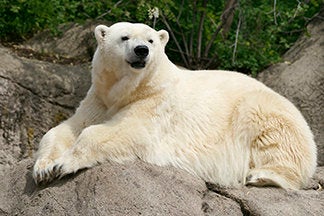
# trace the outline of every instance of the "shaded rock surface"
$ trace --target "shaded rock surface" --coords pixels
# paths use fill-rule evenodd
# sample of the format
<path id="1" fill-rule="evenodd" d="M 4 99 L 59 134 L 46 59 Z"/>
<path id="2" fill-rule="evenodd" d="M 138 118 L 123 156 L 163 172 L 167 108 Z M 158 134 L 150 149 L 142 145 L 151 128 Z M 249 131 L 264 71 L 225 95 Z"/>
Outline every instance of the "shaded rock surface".
<path id="1" fill-rule="evenodd" d="M 0 148 L 0 171 L 13 165 L 18 161 L 25 158 L 31 157 L 39 142 L 44 133 L 50 128 L 56 125 L 71 114 L 79 103 L 80 99 L 84 96 L 90 84 L 90 78 L 89 65 L 71 66 L 63 66 L 35 60 L 31 59 L 21 58 L 15 55 L 8 49 L 0 47 Z"/>
<path id="2" fill-rule="evenodd" d="M 124 164 L 106 163 L 53 182 L 49 185 L 37 187 L 31 178 L 32 157 L 43 134 L 64 119 L 71 115 L 90 86 L 90 64 L 78 65 L 61 65 L 17 56 L 10 50 L 0 46 L 0 215 L 189 215 L 324 215 L 324 176 L 324 167 L 319 167 L 309 186 L 303 191 L 287 191 L 276 188 L 255 188 L 229 189 L 210 184 L 181 170 L 170 167 L 159 167 L 139 161 Z M 319 34 L 323 28 L 323 23 L 315 20 L 310 26 L 311 37 L 302 37 L 298 45 L 288 52 L 285 57 L 288 64 L 284 63 L 271 67 L 260 75 L 259 79 L 288 97 L 300 108 L 313 129 L 319 149 L 319 162 L 323 165 L 323 62 L 323 39 Z M 305 93 L 308 85 L 311 90 L 313 94 Z"/>
<path id="3" fill-rule="evenodd" d="M 96 41 L 94 37 L 94 29 L 97 25 L 102 24 L 109 25 L 111 24 L 104 21 L 88 21 L 83 24 L 71 23 L 60 25 L 58 29 L 58 36 L 55 36 L 52 32 L 48 31 L 41 32 L 35 36 L 24 43 L 21 47 L 31 49 L 37 52 L 60 57 L 76 59 L 87 61 L 91 60 L 93 55 L 96 48 Z"/>
<path id="4" fill-rule="evenodd" d="M 69 176 L 59 181 L 57 181 L 45 187 L 36 187 L 33 183 L 29 169 L 33 164 L 31 160 L 23 160 L 7 174 L 10 179 L 15 180 L 9 182 L 4 179 L 0 182 L 1 190 L 5 193 L 6 203 L 1 202 L 1 211 L 5 214 L 12 215 L 125 215 L 222 215 L 226 214 L 233 215 L 242 215 L 239 204 L 231 199 L 220 196 L 218 198 L 209 194 L 204 182 L 198 178 L 194 177 L 183 171 L 168 167 L 159 167 L 150 165 L 139 161 L 123 165 L 110 163 L 90 169 L 73 176 Z"/>

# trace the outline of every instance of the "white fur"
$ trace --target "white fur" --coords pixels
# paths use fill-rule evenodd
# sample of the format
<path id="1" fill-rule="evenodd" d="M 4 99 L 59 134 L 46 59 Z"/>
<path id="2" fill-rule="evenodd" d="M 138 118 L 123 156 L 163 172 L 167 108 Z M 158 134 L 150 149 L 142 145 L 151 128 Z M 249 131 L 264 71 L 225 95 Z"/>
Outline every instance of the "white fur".
<path id="1" fill-rule="evenodd" d="M 225 186 L 239 187 L 245 184 L 259 186 L 270 185 L 295 189 L 302 188 L 313 174 L 316 166 L 316 148 L 311 131 L 301 114 L 289 101 L 254 79 L 236 72 L 222 71 L 192 71 L 180 69 L 170 62 L 163 50 L 169 38 L 166 30 L 156 31 L 142 24 L 118 23 L 110 27 L 100 25 L 95 30 L 98 47 L 93 59 L 92 86 L 73 116 L 48 132 L 41 141 L 33 174 L 36 182 L 47 182 L 58 176 L 62 176 L 107 160 L 121 162 L 138 158 L 157 165 L 172 165 L 183 169 L 206 180 Z M 126 62 L 134 57 L 133 48 L 138 45 L 146 45 L 149 49 L 146 66 L 141 69 L 134 69 Z M 125 36 L 129 37 L 127 41 L 121 40 Z M 148 42 L 152 39 L 153 43 Z"/>

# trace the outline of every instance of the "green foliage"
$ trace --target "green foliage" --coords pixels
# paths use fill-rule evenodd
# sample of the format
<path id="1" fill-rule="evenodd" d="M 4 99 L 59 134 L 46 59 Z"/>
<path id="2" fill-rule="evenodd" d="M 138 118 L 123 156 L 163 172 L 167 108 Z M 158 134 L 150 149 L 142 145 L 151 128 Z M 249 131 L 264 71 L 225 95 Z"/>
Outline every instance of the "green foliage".
<path id="1" fill-rule="evenodd" d="M 25 39 L 31 36 L 36 32 L 48 28 L 55 34 L 59 33 L 56 27 L 62 23 L 71 22 L 82 22 L 88 19 L 100 19 L 115 22 L 122 21 L 143 22 L 157 29 L 165 28 L 169 31 L 171 38 L 167 50 L 168 54 L 173 61 L 192 69 L 218 68 L 243 71 L 254 75 L 263 68 L 280 60 L 280 56 L 295 42 L 302 32 L 306 31 L 305 27 L 310 18 L 316 14 L 323 5 L 322 0 L 314 0 L 306 1 L 298 0 L 284 1 L 270 0 L 266 1 L 244 0 L 229 0 L 225 1 L 213 0 L 166 0 L 162 1 L 158 0 L 95 0 L 91 1 L 81 0 L 0 0 L 0 40 L 15 41 Z M 232 3 L 229 8 L 228 3 Z"/>
<path id="2" fill-rule="evenodd" d="M 225 9 L 226 5 L 224 1 L 204 1 L 208 3 L 205 5 L 200 1 L 175 1 L 174 5 L 169 5 L 167 13 L 162 12 L 166 17 L 166 23 L 172 27 L 169 31 L 174 31 L 175 36 L 172 40 L 178 40 L 180 48 L 173 41 L 168 53 L 171 53 L 172 57 L 185 66 L 193 69 L 218 68 L 242 71 L 254 75 L 259 71 L 268 66 L 279 61 L 282 55 L 297 39 L 306 29 L 306 24 L 320 9 L 323 4 L 321 0 L 312 0 L 307 4 L 300 1 L 267 1 L 239 0 L 234 2 L 235 11 L 233 21 L 224 24 L 224 11 L 231 9 L 229 8 Z M 202 29 L 199 28 L 202 15 L 205 12 Z M 228 32 L 224 34 L 226 25 L 230 27 Z M 203 40 L 200 42 L 198 36 L 201 32 Z M 187 63 L 180 54 L 184 52 Z M 208 44 L 212 39 L 212 46 L 208 49 Z M 222 27 L 220 32 L 217 33 L 218 27 Z M 191 43 L 193 43 L 193 49 L 190 50 Z M 215 39 L 211 36 L 216 33 Z M 200 52 L 197 46 L 201 46 Z"/>
<path id="3" fill-rule="evenodd" d="M 274 7 L 274 1 L 263 1 L 241 0 L 238 10 L 241 10 L 242 14 L 240 18 L 237 12 L 233 26 L 237 26 L 237 20 L 241 18 L 242 24 L 240 29 L 237 47 L 236 60 L 235 62 L 226 62 L 227 56 L 220 55 L 221 59 L 221 66 L 230 69 L 246 69 L 254 75 L 261 69 L 274 63 L 280 61 L 280 57 L 287 49 L 291 47 L 298 38 L 302 32 L 306 31 L 306 24 L 314 14 L 320 10 L 320 1 L 312 1 L 308 4 L 304 3 L 301 1 L 277 1 L 276 7 Z M 224 55 L 227 50 L 223 50 Z"/>
<path id="4" fill-rule="evenodd" d="M 98 0 L 94 1 L 80 0 L 55 0 L 57 1 L 49 0 L 0 0 L 0 38 L 7 40 L 19 40 L 27 38 L 36 32 L 47 28 L 52 30 L 54 34 L 57 33 L 57 26 L 62 23 L 73 21 L 77 21 L 81 22 L 87 19 L 97 19 L 101 14 L 103 18 L 113 21 L 122 17 L 126 19 L 130 18 L 130 12 L 123 10 L 123 5 L 115 1 L 110 1 Z M 126 4 L 126 8 L 134 10 L 137 9 L 131 6 L 133 5 L 127 6 Z M 129 3 L 129 1 L 125 3 L 124 4 Z"/>

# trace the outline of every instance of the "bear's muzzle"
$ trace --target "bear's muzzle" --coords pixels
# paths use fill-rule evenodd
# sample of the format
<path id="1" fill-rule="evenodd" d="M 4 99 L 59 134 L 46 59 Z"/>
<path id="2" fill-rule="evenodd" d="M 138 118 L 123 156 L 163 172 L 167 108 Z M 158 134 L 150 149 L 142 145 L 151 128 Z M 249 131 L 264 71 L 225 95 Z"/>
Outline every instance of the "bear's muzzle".
<path id="1" fill-rule="evenodd" d="M 146 60 L 149 53 L 149 48 L 145 45 L 139 45 L 135 47 L 134 50 L 135 55 L 133 57 L 131 61 L 127 61 L 131 66 L 133 68 L 137 69 L 141 69 L 145 67 L 146 65 Z"/>

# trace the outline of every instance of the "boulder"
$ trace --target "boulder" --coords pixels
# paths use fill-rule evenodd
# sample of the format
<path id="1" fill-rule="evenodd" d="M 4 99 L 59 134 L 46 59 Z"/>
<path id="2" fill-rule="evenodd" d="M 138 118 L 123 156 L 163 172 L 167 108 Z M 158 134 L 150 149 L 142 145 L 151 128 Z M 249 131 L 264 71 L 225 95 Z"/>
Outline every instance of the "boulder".
<path id="1" fill-rule="evenodd" d="M 26 216 L 33 215 L 112 215 L 116 216 L 133 215 L 182 215 L 186 216 L 191 215 L 262 215 L 266 216 L 289 215 L 293 216 L 314 215 L 322 215 L 324 211 L 324 191 L 311 189 L 299 191 L 293 191 L 274 188 L 256 188 L 228 189 L 204 182 L 200 179 L 191 175 L 184 171 L 171 167 L 159 167 L 139 161 L 124 164 L 106 163 L 91 169 L 81 171 L 74 175 L 67 176 L 48 185 L 36 186 L 33 181 L 31 174 L 33 159 L 23 159 L 0 177 L 0 191 L 2 195 L 0 199 L 0 215 L 22 215 Z M 323 187 L 324 175 L 324 166 L 317 170 L 317 175 L 314 179 L 314 187 L 320 180 Z"/>
<path id="2" fill-rule="evenodd" d="M 170 167 L 161 167 L 155 166 L 139 161 L 123 164 L 107 163 L 65 178 L 46 186 L 36 187 L 31 176 L 32 160 L 22 160 L 7 173 L 5 178 L 1 178 L 0 182 L 1 190 L 4 195 L 4 201 L 1 197 L 0 211 L 5 215 L 112 215 L 116 216 L 133 215 L 225 215 L 242 215 L 239 204 L 232 199 L 220 196 L 207 190 L 204 182 L 200 179 L 192 176 L 186 172 Z"/>
<path id="3" fill-rule="evenodd" d="M 78 23 L 71 23 L 63 24 L 59 26 L 56 33 L 49 30 L 44 31 L 39 33 L 19 46 L 20 48 L 29 49 L 35 52 L 55 57 L 59 59 L 61 58 L 65 58 L 77 60 L 82 62 L 86 62 L 92 59 L 92 57 L 96 48 L 96 41 L 94 37 L 94 29 L 97 25 L 101 24 L 110 25 L 111 23 L 104 21 L 99 21 L 89 20 L 82 24 Z"/>
<path id="4" fill-rule="evenodd" d="M 48 129 L 56 125 L 64 119 L 70 116 L 85 94 L 90 85 L 90 71 L 89 64 L 75 66 L 54 64 L 33 59 L 29 59 L 17 56 L 8 49 L 0 46 L 0 150 L 0 170 L 7 168 L 19 161 L 25 158 L 30 158 L 37 147 L 40 139 Z"/>

